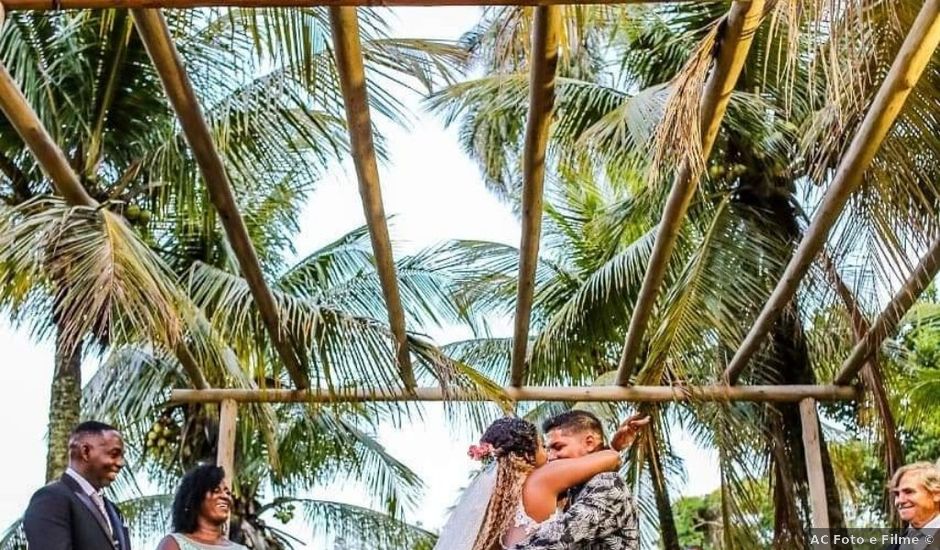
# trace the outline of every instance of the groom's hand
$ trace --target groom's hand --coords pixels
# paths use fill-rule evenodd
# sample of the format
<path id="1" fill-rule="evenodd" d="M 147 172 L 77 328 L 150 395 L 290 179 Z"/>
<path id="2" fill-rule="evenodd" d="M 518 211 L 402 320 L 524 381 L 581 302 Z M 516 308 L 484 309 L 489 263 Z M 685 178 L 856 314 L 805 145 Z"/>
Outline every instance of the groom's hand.
<path id="1" fill-rule="evenodd" d="M 619 452 L 629 447 L 635 440 L 641 429 L 650 422 L 650 417 L 642 414 L 635 414 L 623 422 L 613 436 L 611 440 L 611 448 Z"/>

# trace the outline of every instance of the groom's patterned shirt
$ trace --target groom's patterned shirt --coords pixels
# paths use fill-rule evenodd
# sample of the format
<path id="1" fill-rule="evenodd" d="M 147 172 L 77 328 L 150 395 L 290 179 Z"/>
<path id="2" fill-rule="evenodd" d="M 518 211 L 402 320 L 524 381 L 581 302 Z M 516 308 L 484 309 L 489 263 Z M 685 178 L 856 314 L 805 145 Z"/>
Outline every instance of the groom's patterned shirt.
<path id="1" fill-rule="evenodd" d="M 515 546 L 511 550 L 635 550 L 639 549 L 637 516 L 632 497 L 622 478 L 616 473 L 602 473 L 594 477 L 569 496 L 569 505 L 563 514 L 541 525 L 530 539 Z"/>

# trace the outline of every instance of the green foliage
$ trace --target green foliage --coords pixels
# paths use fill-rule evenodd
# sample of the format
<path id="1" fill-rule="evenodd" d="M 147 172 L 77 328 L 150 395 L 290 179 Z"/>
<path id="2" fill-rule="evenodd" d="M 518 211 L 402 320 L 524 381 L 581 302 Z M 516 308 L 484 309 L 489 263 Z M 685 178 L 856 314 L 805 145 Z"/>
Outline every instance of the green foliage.
<path id="1" fill-rule="evenodd" d="M 231 271 L 234 261 L 199 171 L 127 10 L 8 13 L 0 45 L 0 56 L 99 208 L 76 207 L 48 197 L 54 190 L 5 118 L 0 121 L 0 228 L 0 307 L 44 337 L 56 322 L 65 329 L 62 347 L 68 351 L 92 336 L 107 355 L 85 395 L 85 414 L 111 420 L 124 429 L 137 466 L 168 492 L 186 467 L 212 456 L 217 436 L 215 414 L 204 407 L 162 409 L 168 388 L 191 386 L 193 368 L 214 386 L 247 388 L 279 383 L 280 368 L 258 323 L 235 330 L 216 314 L 240 307 L 243 317 L 255 316 L 251 304 L 192 300 L 197 271 L 236 288 L 222 297 L 242 297 L 243 281 Z M 329 164 L 348 154 L 344 107 L 329 37 L 328 8 L 267 10 L 211 9 L 168 12 L 168 23 L 221 155 L 259 259 L 272 280 L 283 272 L 293 245 L 301 206 Z M 271 530 L 254 513 L 254 497 L 262 490 L 281 492 L 347 476 L 363 481 L 383 509 L 370 520 L 389 536 L 369 535 L 375 549 L 397 547 L 416 532 L 399 520 L 419 484 L 414 475 L 375 444 L 368 429 L 389 410 L 321 410 L 297 417 L 263 404 L 242 409 L 244 535 L 260 549 L 267 540 L 288 546 L 290 538 Z M 361 254 L 355 273 L 343 272 L 346 294 L 335 288 L 333 297 L 278 294 L 307 321 L 316 317 L 315 327 L 293 325 L 292 337 L 307 345 L 325 371 L 341 364 L 339 386 L 350 381 L 393 381 L 394 354 L 383 307 L 371 255 Z M 400 90 L 430 91 L 438 80 L 452 82 L 464 54 L 451 44 L 417 39 L 392 39 L 376 11 L 358 10 L 372 109 L 379 116 L 406 123 Z M 455 308 L 434 310 L 446 302 L 438 280 L 415 260 L 399 268 L 412 276 L 404 287 L 410 314 L 437 321 L 455 316 Z M 435 347 L 415 336 L 416 361 L 425 376 L 474 385 L 459 373 L 465 368 L 441 356 Z M 364 520 L 368 511 L 311 503 L 312 517 L 322 513 L 332 529 Z M 308 457 L 277 454 L 310 451 L 295 438 L 314 443 L 318 454 Z M 139 496 L 132 482 L 124 481 L 116 488 L 135 501 Z M 165 523 L 141 522 L 152 532 L 165 531 Z M 165 517 L 166 502 L 153 503 Z M 300 429 L 283 431 L 278 422 Z"/>
<path id="2" fill-rule="evenodd" d="M 394 550 L 428 545 L 430 534 L 402 522 L 403 513 L 414 505 L 422 486 L 416 475 L 382 448 L 373 438 L 379 421 L 396 419 L 404 412 L 392 405 L 369 403 L 358 405 L 257 405 L 241 407 L 236 442 L 235 512 L 241 540 L 251 540 L 270 548 L 289 548 L 292 542 L 265 514 L 283 524 L 301 515 L 322 534 L 364 541 L 372 548 Z M 394 387 L 399 384 L 382 295 L 365 229 L 360 227 L 300 260 L 271 282 L 289 337 L 309 348 L 313 381 L 340 391 L 352 383 L 367 387 Z M 125 431 L 131 461 L 164 491 L 171 492 L 183 472 L 197 463 L 214 460 L 218 436 L 218 407 L 214 405 L 179 405 L 167 408 L 163 401 L 169 389 L 185 385 L 185 374 L 176 355 L 144 346 L 114 346 L 85 390 L 86 415 L 111 420 Z M 220 372 L 207 371 L 211 384 L 220 386 L 271 387 L 287 385 L 240 276 L 199 262 L 192 269 L 189 293 L 199 311 L 209 316 L 196 325 L 212 346 L 219 334 L 232 345 L 221 350 Z M 398 259 L 404 305 L 412 327 L 460 319 L 460 306 L 452 301 L 450 262 L 432 249 Z M 447 388 L 477 388 L 498 398 L 493 383 L 446 355 L 415 333 L 409 336 L 419 377 Z M 354 483 L 370 494 L 373 509 L 303 498 L 308 491 L 338 483 Z M 133 486 L 122 486 L 121 493 L 134 495 Z M 483 409 L 470 407 L 469 413 Z"/>
<path id="3" fill-rule="evenodd" d="M 766 487 L 768 483 L 767 478 L 747 483 L 747 489 L 757 501 L 754 517 L 750 527 L 733 524 L 729 527 L 723 520 L 722 501 L 722 488 L 706 495 L 681 497 L 673 505 L 675 519 L 681 548 L 699 548 L 703 550 L 720 550 L 726 547 L 726 537 L 737 538 L 741 533 L 734 533 L 743 529 L 755 529 L 754 548 L 769 548 L 773 534 L 774 516 L 774 505 L 767 492 Z M 730 528 L 731 532 L 725 532 Z"/>
<path id="4" fill-rule="evenodd" d="M 552 132 L 548 148 L 543 237 L 536 277 L 527 373 L 529 383 L 574 384 L 596 381 L 617 367 L 624 338 L 675 168 L 683 163 L 708 165 L 688 208 L 641 347 L 635 384 L 714 384 L 782 274 L 822 193 L 920 4 L 865 1 L 835 13 L 816 2 L 794 11 L 785 3 L 771 4 L 734 90 L 710 159 L 693 159 L 695 132 L 669 132 L 662 120 L 696 121 L 701 91 L 677 84 L 712 68 L 727 5 L 719 2 L 667 5 L 564 7 Z M 755 384 L 814 383 L 830 378 L 856 340 L 843 298 L 833 291 L 833 280 L 843 281 L 867 317 L 879 311 L 886 288 L 911 271 L 911 250 L 923 250 L 936 233 L 940 174 L 940 132 L 927 104 L 940 96 L 940 65 L 933 61 L 866 175 L 866 184 L 832 235 L 826 254 L 834 261 L 816 263 L 743 379 Z M 722 455 L 724 547 L 749 549 L 809 524 L 798 415 L 791 406 L 718 405 L 695 403 L 663 407 L 665 416 L 680 419 L 702 445 L 717 447 Z M 473 63 L 486 69 L 482 78 L 443 89 L 429 100 L 433 110 L 458 127 L 463 148 L 479 163 L 485 184 L 515 209 L 520 207 L 528 43 L 533 11 L 523 7 L 491 8 L 463 40 Z M 461 292 L 471 311 L 502 315 L 512 312 L 515 296 L 515 250 L 484 243 L 461 243 L 452 249 L 470 267 Z M 506 372 L 508 342 L 481 331 L 479 337 L 448 349 L 491 374 Z M 863 425 L 867 437 L 878 432 L 871 403 L 858 406 L 827 406 L 823 411 L 838 424 Z M 776 513 L 791 511 L 792 522 L 759 529 L 761 502 L 773 496 Z M 837 457 L 847 470 L 858 461 L 855 448 Z M 693 51 L 702 53 L 703 63 L 686 63 Z M 916 391 L 935 392 L 922 382 Z M 835 429 L 823 434 L 839 442 Z M 850 475 L 837 482 L 849 488 Z M 905 148 L 914 135 L 917 146 Z"/>
<path id="5" fill-rule="evenodd" d="M 716 492 L 703 496 L 682 497 L 674 503 L 674 515 L 680 543 L 683 548 L 698 547 L 702 550 L 715 550 L 720 547 L 720 538 L 719 534 L 721 513 L 720 512 L 720 493 Z"/>

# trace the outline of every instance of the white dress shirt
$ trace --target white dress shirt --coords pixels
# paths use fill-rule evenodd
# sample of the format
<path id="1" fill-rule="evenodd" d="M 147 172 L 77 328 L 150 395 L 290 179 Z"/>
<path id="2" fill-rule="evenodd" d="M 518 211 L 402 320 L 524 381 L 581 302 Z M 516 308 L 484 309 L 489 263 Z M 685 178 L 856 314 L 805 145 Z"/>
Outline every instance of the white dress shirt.
<path id="1" fill-rule="evenodd" d="M 934 518 L 922 527 L 921 529 L 940 529 L 940 514 L 937 514 Z"/>
<path id="2" fill-rule="evenodd" d="M 920 528 L 916 528 L 910 524 L 905 534 L 906 537 L 916 537 L 917 541 L 910 540 L 903 542 L 900 546 L 900 550 L 925 550 L 928 544 L 932 543 L 931 539 L 937 535 L 940 529 L 940 513 Z"/>
<path id="3" fill-rule="evenodd" d="M 82 490 L 92 501 L 97 507 L 106 521 L 110 534 L 112 537 L 114 533 L 112 525 L 104 503 L 104 498 L 100 491 L 96 490 L 89 482 L 76 471 L 69 466 L 65 473 L 75 480 L 79 485 Z"/>

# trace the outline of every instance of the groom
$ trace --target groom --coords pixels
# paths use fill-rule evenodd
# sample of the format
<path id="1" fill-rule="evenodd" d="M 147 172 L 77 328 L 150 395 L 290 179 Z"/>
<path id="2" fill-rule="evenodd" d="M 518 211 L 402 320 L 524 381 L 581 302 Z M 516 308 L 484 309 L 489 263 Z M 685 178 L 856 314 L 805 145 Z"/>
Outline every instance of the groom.
<path id="1" fill-rule="evenodd" d="M 564 511 L 558 520 L 543 523 L 532 537 L 515 546 L 511 550 L 635 550 L 639 549 L 637 516 L 631 493 L 617 472 L 600 473 L 581 486 L 570 489 Z M 594 414 L 580 410 L 573 410 L 549 419 L 543 423 L 549 460 L 580 457 L 606 448 L 602 424 Z M 636 414 L 622 424 L 611 440 L 611 447 L 619 451 L 630 446 L 641 428 L 649 422 L 649 418 Z"/>

